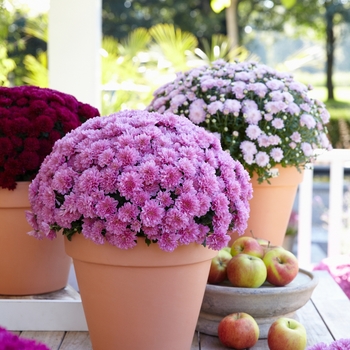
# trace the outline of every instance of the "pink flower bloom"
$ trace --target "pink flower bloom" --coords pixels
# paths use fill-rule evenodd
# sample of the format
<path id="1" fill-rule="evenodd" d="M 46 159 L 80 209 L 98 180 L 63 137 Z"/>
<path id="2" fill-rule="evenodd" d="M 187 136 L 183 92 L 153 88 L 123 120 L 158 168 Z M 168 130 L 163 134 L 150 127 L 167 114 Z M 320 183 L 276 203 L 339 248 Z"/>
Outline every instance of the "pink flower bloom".
<path id="1" fill-rule="evenodd" d="M 250 109 L 246 109 L 245 113 L 246 119 L 246 121 L 250 124 L 252 124 L 257 125 L 258 123 L 262 118 L 261 113 L 262 112 L 257 109 L 253 109 L 254 108 Z"/>
<path id="2" fill-rule="evenodd" d="M 267 86 L 263 83 L 257 82 L 258 83 L 254 83 L 248 84 L 247 89 L 250 91 L 254 91 L 257 95 L 257 96 L 261 98 L 265 97 L 266 94 L 268 90 Z"/>
<path id="3" fill-rule="evenodd" d="M 182 174 L 181 173 L 176 167 L 169 165 L 165 165 L 161 171 L 160 174 L 160 179 L 161 185 L 165 188 L 169 190 L 172 190 L 180 184 L 182 178 Z"/>
<path id="4" fill-rule="evenodd" d="M 184 215 L 191 216 L 197 216 L 199 211 L 199 202 L 197 198 L 190 193 L 183 193 L 176 199 L 175 203 L 175 207 L 177 207 Z"/>
<path id="5" fill-rule="evenodd" d="M 235 82 L 232 88 L 232 91 L 237 99 L 243 99 L 245 97 L 244 90 L 246 89 L 246 85 L 245 83 L 241 81 L 236 81 L 238 82 Z"/>
<path id="6" fill-rule="evenodd" d="M 294 131 L 290 138 L 295 142 L 300 143 L 301 141 L 301 137 L 300 133 L 296 131 L 295 133 Z"/>
<path id="7" fill-rule="evenodd" d="M 260 150 L 255 156 L 255 160 L 258 165 L 262 167 L 264 167 L 268 164 L 270 159 L 267 153 L 265 152 L 261 152 Z"/>
<path id="8" fill-rule="evenodd" d="M 294 90 L 300 93 L 305 92 L 307 91 L 307 87 L 303 84 L 299 82 L 294 81 L 289 84 L 289 88 L 292 90 Z"/>
<path id="9" fill-rule="evenodd" d="M 260 147 L 267 147 L 271 145 L 270 140 L 268 136 L 264 134 L 263 134 L 258 137 L 258 143 Z"/>
<path id="10" fill-rule="evenodd" d="M 270 155 L 276 163 L 280 162 L 283 159 L 284 155 L 283 157 L 283 152 L 281 148 L 280 147 L 276 147 L 274 148 L 270 151 Z"/>
<path id="11" fill-rule="evenodd" d="M 311 129 L 315 128 L 316 124 L 316 122 L 313 117 L 309 114 L 304 113 L 304 114 L 301 115 L 300 120 L 300 124 L 301 126 L 305 126 L 309 129 Z"/>
<path id="12" fill-rule="evenodd" d="M 282 92 L 280 91 L 274 91 L 269 94 L 273 102 L 274 101 L 282 101 L 284 100 L 284 96 Z"/>
<path id="13" fill-rule="evenodd" d="M 160 206 L 158 202 L 154 200 L 147 200 L 141 211 L 140 217 L 143 225 L 150 227 L 154 227 L 161 223 L 162 220 L 165 214 L 165 212 L 164 208 Z"/>
<path id="14" fill-rule="evenodd" d="M 281 81 L 276 79 L 273 79 L 271 80 L 267 82 L 266 81 L 266 85 L 269 89 L 274 90 L 279 90 L 283 89 L 284 85 L 285 84 Z"/>
<path id="15" fill-rule="evenodd" d="M 274 126 L 277 129 L 282 129 L 284 127 L 284 123 L 282 119 L 280 118 L 276 118 L 274 119 L 273 119 L 271 123 L 273 127 Z"/>
<path id="16" fill-rule="evenodd" d="M 187 100 L 186 96 L 180 93 L 178 94 L 174 94 L 174 97 L 172 97 L 171 102 L 171 108 L 177 109 L 180 106 Z"/>
<path id="17" fill-rule="evenodd" d="M 285 110 L 287 107 L 288 106 L 285 102 L 281 101 L 274 101 L 272 102 L 267 102 L 265 106 L 265 110 L 266 112 L 275 114 Z"/>
<path id="18" fill-rule="evenodd" d="M 293 103 L 289 103 L 286 109 L 286 113 L 287 112 L 293 115 L 298 115 L 300 112 L 300 108 L 297 104 L 292 102 Z"/>
<path id="19" fill-rule="evenodd" d="M 189 110 L 189 118 L 193 123 L 198 124 L 199 124 L 205 120 L 206 114 L 204 107 L 205 108 L 206 108 L 206 104 L 203 99 L 197 99 L 190 105 Z"/>
<path id="20" fill-rule="evenodd" d="M 262 132 L 258 125 L 249 125 L 246 130 L 246 133 L 250 140 L 255 140 L 260 136 Z"/>
<path id="21" fill-rule="evenodd" d="M 223 103 L 219 101 L 215 101 L 215 102 L 210 103 L 207 108 L 207 111 L 212 115 L 218 112 L 219 111 L 221 112 L 223 109 Z"/>
<path id="22" fill-rule="evenodd" d="M 320 111 L 320 115 L 323 123 L 328 123 L 330 119 L 330 115 L 328 111 L 326 109 L 322 108 Z"/>
<path id="23" fill-rule="evenodd" d="M 241 107 L 241 103 L 239 101 L 232 99 L 225 99 L 223 110 L 224 114 L 228 114 L 230 113 L 234 114 L 235 113 L 239 113 Z"/>
<path id="24" fill-rule="evenodd" d="M 119 184 L 118 188 L 121 195 L 128 199 L 131 199 L 134 193 L 141 191 L 143 186 L 142 179 L 140 176 L 140 174 L 135 171 L 133 172 L 124 172 L 118 177 Z"/>
<path id="25" fill-rule="evenodd" d="M 121 222 L 125 222 L 127 223 L 131 222 L 135 219 L 136 219 L 139 214 L 140 211 L 138 207 L 132 203 L 126 202 L 123 206 L 119 208 L 117 216 Z"/>
<path id="26" fill-rule="evenodd" d="M 176 208 L 171 208 L 166 214 L 164 222 L 169 232 L 170 231 L 176 231 L 184 228 L 187 227 L 189 220 L 187 215 L 183 215 L 185 214 L 180 210 Z"/>
<path id="27" fill-rule="evenodd" d="M 306 156 L 311 156 L 313 155 L 313 151 L 312 147 L 309 143 L 305 142 L 302 142 L 301 144 L 301 148 L 303 152 Z"/>
<path id="28" fill-rule="evenodd" d="M 241 150 L 242 150 L 243 154 L 253 155 L 257 153 L 257 149 L 254 143 L 250 141 L 243 141 L 240 146 Z"/>

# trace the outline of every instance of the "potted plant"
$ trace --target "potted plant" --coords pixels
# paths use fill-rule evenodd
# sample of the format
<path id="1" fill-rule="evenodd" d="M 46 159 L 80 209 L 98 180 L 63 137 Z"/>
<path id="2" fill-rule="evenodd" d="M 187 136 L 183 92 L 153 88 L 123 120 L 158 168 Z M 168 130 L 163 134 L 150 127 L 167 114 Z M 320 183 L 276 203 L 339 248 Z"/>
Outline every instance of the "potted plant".
<path id="1" fill-rule="evenodd" d="M 164 85 L 154 92 L 154 99 L 148 107 L 148 111 L 169 112 L 185 116 L 194 123 L 216 134 L 220 139 L 223 149 L 228 151 L 234 159 L 239 160 L 251 176 L 254 194 L 251 203 L 251 217 L 248 223 L 246 234 L 267 239 L 274 245 L 281 245 L 283 240 L 298 184 L 302 179 L 302 170 L 305 164 L 313 161 L 315 149 L 331 149 L 327 136 L 327 129 L 325 125 L 329 119 L 329 113 L 322 103 L 308 96 L 309 87 L 295 81 L 291 75 L 278 72 L 268 66 L 253 62 L 231 63 L 219 60 L 208 66 L 203 66 L 177 75 L 176 79 Z M 268 207 L 269 198 L 276 206 Z M 282 211 L 282 202 L 284 202 L 286 210 Z M 258 203 L 261 192 L 262 204 Z M 279 186 L 275 191 L 274 185 Z M 294 185 L 289 182 L 294 180 Z M 276 239 L 275 234 L 280 234 Z"/>
<path id="2" fill-rule="evenodd" d="M 0 87 L 0 277 L 0 295 L 26 295 L 46 293 L 66 287 L 71 260 L 65 253 L 62 239 L 56 242 L 48 241 L 39 241 L 25 234 L 31 229 L 26 220 L 25 212 L 30 206 L 28 198 L 28 187 L 30 182 L 36 175 L 44 158 L 51 152 L 54 142 L 88 119 L 99 115 L 98 110 L 90 105 L 79 102 L 72 96 L 51 89 L 47 89 L 31 86 L 22 86 L 18 87 Z"/>
<path id="3" fill-rule="evenodd" d="M 28 212 L 28 220 L 33 228 L 32 234 L 38 237 L 55 237 L 60 230 L 65 237 L 66 250 L 73 260 L 93 348 L 98 349 L 186 349 L 190 348 L 205 288 L 211 260 L 230 239 L 228 229 L 244 232 L 249 214 L 249 200 L 252 191 L 248 174 L 239 162 L 222 150 L 219 140 L 212 134 L 192 123 L 188 119 L 171 114 L 150 113 L 146 111 L 123 111 L 107 117 L 91 119 L 57 142 L 30 186 L 30 200 L 33 212 Z"/>

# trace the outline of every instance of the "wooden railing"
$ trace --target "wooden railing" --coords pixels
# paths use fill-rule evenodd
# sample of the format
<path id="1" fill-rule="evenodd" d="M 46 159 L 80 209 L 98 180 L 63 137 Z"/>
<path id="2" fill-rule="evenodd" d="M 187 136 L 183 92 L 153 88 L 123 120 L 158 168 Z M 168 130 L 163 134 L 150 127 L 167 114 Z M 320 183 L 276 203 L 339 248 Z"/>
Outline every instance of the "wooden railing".
<path id="1" fill-rule="evenodd" d="M 341 233 L 343 229 L 343 205 L 344 183 L 344 167 L 349 166 L 350 162 L 350 149 L 335 149 L 331 151 L 320 153 L 315 164 L 328 165 L 330 169 L 329 176 L 329 201 L 328 224 L 328 243 L 327 256 L 332 257 L 340 254 L 341 249 Z M 311 264 L 311 251 L 312 217 L 313 195 L 313 185 L 314 173 L 313 166 L 309 166 L 304 173 L 304 178 L 299 188 L 299 200 L 298 204 L 299 218 L 298 236 L 297 253 L 300 266 L 306 268 L 310 268 Z"/>

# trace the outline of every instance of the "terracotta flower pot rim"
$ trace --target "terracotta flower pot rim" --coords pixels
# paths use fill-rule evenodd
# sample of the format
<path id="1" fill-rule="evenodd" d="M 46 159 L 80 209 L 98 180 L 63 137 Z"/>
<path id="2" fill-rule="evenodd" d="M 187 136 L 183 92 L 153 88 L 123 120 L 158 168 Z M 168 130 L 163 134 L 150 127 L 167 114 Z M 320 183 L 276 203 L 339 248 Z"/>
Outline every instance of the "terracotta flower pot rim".
<path id="1" fill-rule="evenodd" d="M 258 182 L 255 172 L 251 178 L 251 183 L 255 186 L 268 187 L 272 185 L 277 186 L 285 186 L 292 187 L 302 182 L 304 174 L 303 167 L 300 167 L 300 171 L 294 166 L 290 166 L 284 167 L 280 165 L 276 165 L 271 169 L 277 169 L 280 174 L 267 180 L 270 182 L 264 181 L 261 183 Z M 253 195 L 254 197 L 254 192 Z"/>
<path id="2" fill-rule="evenodd" d="M 171 252 L 166 252 L 161 250 L 156 243 L 150 244 L 146 249 L 142 249 L 141 245 L 146 245 L 143 238 L 138 238 L 138 244 L 133 249 L 123 250 L 111 245 L 107 242 L 102 245 L 97 244 L 86 238 L 82 234 L 76 233 L 72 238 L 72 242 L 65 236 L 64 242 L 67 254 L 77 260 L 107 265 L 130 266 L 146 266 L 150 267 L 165 266 L 178 266 L 198 263 L 198 261 L 203 261 L 213 258 L 218 253 L 216 251 L 195 243 L 180 246 L 175 249 L 189 253 L 184 255 L 182 260 L 179 262 L 177 256 Z M 78 247 L 84 248 L 94 246 L 94 255 L 87 256 L 81 252 L 84 250 Z M 157 250 L 157 260 L 151 260 L 154 255 Z M 115 254 L 117 248 L 119 254 Z M 71 244 L 76 242 L 80 244 Z"/>
<path id="3" fill-rule="evenodd" d="M 0 208 L 30 208 L 30 204 L 28 196 L 23 196 L 23 192 L 28 192 L 28 187 L 31 182 L 29 181 L 23 181 L 21 182 L 17 182 L 17 186 L 15 190 L 10 190 L 2 188 L 0 188 Z"/>

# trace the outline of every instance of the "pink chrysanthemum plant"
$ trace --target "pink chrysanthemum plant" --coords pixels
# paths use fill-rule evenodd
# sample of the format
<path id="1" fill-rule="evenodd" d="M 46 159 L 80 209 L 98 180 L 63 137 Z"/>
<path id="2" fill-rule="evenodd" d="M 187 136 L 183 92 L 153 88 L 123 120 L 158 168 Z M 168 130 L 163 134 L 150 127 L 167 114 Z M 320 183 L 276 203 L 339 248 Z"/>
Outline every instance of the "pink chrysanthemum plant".
<path id="1" fill-rule="evenodd" d="M 31 181 L 36 175 L 44 158 L 51 152 L 54 142 L 90 118 L 99 116 L 99 111 L 90 105 L 79 102 L 75 97 L 55 90 L 30 86 L 21 86 L 17 87 L 0 87 L 0 188 L 14 190 L 20 181 Z"/>
<path id="2" fill-rule="evenodd" d="M 143 236 L 147 244 L 156 243 L 163 251 L 172 251 L 179 246 L 194 242 L 218 250 L 227 245 L 230 237 L 227 233 L 230 228 L 242 234 L 246 227 L 249 214 L 249 200 L 253 194 L 248 174 L 240 163 L 223 150 L 217 137 L 192 123 L 186 118 L 170 114 L 151 113 L 146 111 L 124 111 L 106 117 L 91 119 L 56 142 L 52 152 L 44 161 L 38 174 L 31 184 L 29 194 L 32 211 L 27 213 L 27 218 L 34 230 L 30 234 L 39 238 L 43 237 L 54 238 L 61 229 L 68 239 L 78 232 L 97 244 L 107 243 L 122 249 L 132 249 L 138 241 Z"/>
<path id="3" fill-rule="evenodd" d="M 308 87 L 294 80 L 291 75 L 277 72 L 273 69 L 265 65 L 253 62 L 229 63 L 219 59 L 211 65 L 193 69 L 187 72 L 178 74 L 175 80 L 161 87 L 155 91 L 153 100 L 148 107 L 149 111 L 165 112 L 167 111 L 187 117 L 194 123 L 216 134 L 220 137 L 223 149 L 229 151 L 233 158 L 240 161 L 251 176 L 256 172 L 259 182 L 266 180 L 277 174 L 270 170 L 277 164 L 283 167 L 292 166 L 301 167 L 314 159 L 314 149 L 331 149 L 327 135 L 328 131 L 325 125 L 329 120 L 329 113 L 321 102 L 308 97 Z"/>

